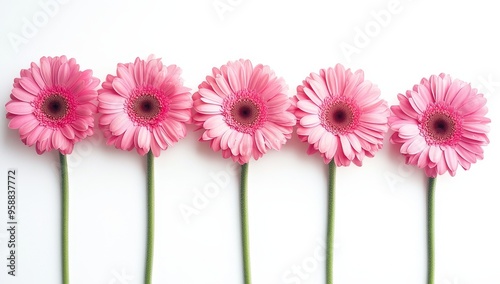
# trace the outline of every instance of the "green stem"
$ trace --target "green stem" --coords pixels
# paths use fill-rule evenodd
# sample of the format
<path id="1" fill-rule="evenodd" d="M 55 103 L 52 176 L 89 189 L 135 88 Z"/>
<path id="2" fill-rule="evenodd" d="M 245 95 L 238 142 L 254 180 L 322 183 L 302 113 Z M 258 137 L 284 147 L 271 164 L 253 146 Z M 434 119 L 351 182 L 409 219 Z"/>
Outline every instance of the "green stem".
<path id="1" fill-rule="evenodd" d="M 328 186 L 328 208 L 327 227 L 326 260 L 326 279 L 327 284 L 333 284 L 333 257 L 334 235 L 335 207 L 335 176 L 336 168 L 335 163 L 333 160 L 329 163 Z"/>
<path id="2" fill-rule="evenodd" d="M 429 178 L 428 184 L 427 199 L 427 245 L 428 253 L 427 258 L 428 262 L 427 281 L 428 284 L 434 284 L 434 210 L 435 190 L 436 178 Z"/>
<path id="3" fill-rule="evenodd" d="M 251 282 L 250 268 L 249 247 L 248 227 L 248 223 L 247 194 L 247 187 L 248 167 L 248 163 L 241 165 L 240 195 L 241 225 L 242 249 L 243 259 L 244 281 L 245 284 L 250 284 Z"/>
<path id="4" fill-rule="evenodd" d="M 153 263 L 154 239 L 154 156 L 150 150 L 147 155 L 147 192 L 148 196 L 147 211 L 147 238 L 146 261 L 145 280 L 145 284 L 151 284 Z"/>
<path id="5" fill-rule="evenodd" d="M 69 271 L 68 248 L 68 215 L 69 211 L 68 209 L 69 205 L 68 188 L 68 172 L 66 155 L 59 153 L 60 162 L 61 180 L 61 199 L 62 231 L 61 229 L 62 235 L 62 283 L 67 284 L 69 283 Z"/>

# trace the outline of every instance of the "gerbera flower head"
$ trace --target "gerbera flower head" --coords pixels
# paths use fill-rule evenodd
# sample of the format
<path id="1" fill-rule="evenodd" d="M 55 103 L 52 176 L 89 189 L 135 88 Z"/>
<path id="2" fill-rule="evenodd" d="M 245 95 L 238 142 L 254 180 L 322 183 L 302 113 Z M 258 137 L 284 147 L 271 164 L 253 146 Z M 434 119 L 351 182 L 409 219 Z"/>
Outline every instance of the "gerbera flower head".
<path id="1" fill-rule="evenodd" d="M 41 57 L 39 66 L 33 62 L 30 68 L 21 70 L 20 77 L 14 79 L 13 89 L 10 96 L 11 100 L 6 104 L 7 118 L 11 120 L 8 125 L 10 129 L 19 129 L 20 138 L 24 144 L 35 147 L 38 154 L 55 149 L 64 154 L 70 154 L 74 148 L 74 144 L 93 134 L 94 116 L 96 109 L 95 102 L 97 95 L 95 88 L 99 85 L 99 79 L 92 77 L 92 70 L 80 71 L 80 67 L 73 58 L 68 60 L 65 56 L 55 57 Z"/>
<path id="2" fill-rule="evenodd" d="M 389 122 L 391 129 L 395 131 L 391 138 L 391 142 L 400 146 L 400 152 L 405 156 L 407 164 L 415 165 L 425 170 L 426 176 L 433 177 L 443 174 L 448 171 L 453 177 L 459 165 L 466 170 L 479 159 L 483 158 L 483 147 L 489 143 L 488 135 L 490 118 L 485 117 L 487 112 L 486 103 L 486 98 L 469 84 L 457 79 L 452 79 L 449 75 L 441 74 L 439 76 L 433 75 L 428 79 L 424 77 L 419 84 L 414 86 L 412 90 L 407 90 L 406 95 L 398 94 L 399 105 L 390 107 L 392 112 Z"/>
<path id="3" fill-rule="evenodd" d="M 159 60 L 150 55 L 146 61 L 137 57 L 134 63 L 117 64 L 117 76 L 108 75 L 98 92 L 98 112 L 102 114 L 99 120 L 99 124 L 104 133 L 108 145 L 114 145 L 116 148 L 129 151 L 135 148 L 141 156 L 151 151 L 156 158 L 160 155 L 160 151 L 166 149 L 186 136 L 186 123 L 190 122 L 192 101 L 188 88 L 184 87 L 180 77 L 181 69 L 174 65 L 166 66 Z"/>
<path id="4" fill-rule="evenodd" d="M 346 69 L 338 63 L 334 68 L 321 69 L 319 74 L 312 73 L 297 88 L 297 95 L 293 98 L 295 113 L 298 122 L 297 134 L 302 141 L 310 144 L 307 150 L 308 154 L 320 153 L 326 163 L 330 163 L 333 159 L 337 166 L 348 166 L 352 162 L 358 166 L 362 166 L 362 161 L 365 156 L 373 157 L 375 152 L 382 148 L 384 134 L 388 128 L 387 124 L 389 113 L 387 102 L 379 98 L 380 90 L 370 82 L 365 80 L 363 71 L 359 70 L 353 73 L 350 69 Z"/>
<path id="5" fill-rule="evenodd" d="M 277 77 L 269 67 L 261 64 L 255 66 L 248 60 L 241 60 L 230 62 L 220 68 L 213 68 L 213 74 L 199 85 L 199 90 L 193 95 L 194 105 L 193 122 L 205 130 L 199 140 L 209 141 L 211 148 L 215 151 L 221 151 L 224 158 L 230 158 L 241 164 L 248 163 L 252 157 L 256 160 L 263 156 L 269 149 L 279 150 L 291 136 L 295 122 L 295 117 L 288 110 L 292 103 L 286 94 L 287 88 L 283 80 Z"/>

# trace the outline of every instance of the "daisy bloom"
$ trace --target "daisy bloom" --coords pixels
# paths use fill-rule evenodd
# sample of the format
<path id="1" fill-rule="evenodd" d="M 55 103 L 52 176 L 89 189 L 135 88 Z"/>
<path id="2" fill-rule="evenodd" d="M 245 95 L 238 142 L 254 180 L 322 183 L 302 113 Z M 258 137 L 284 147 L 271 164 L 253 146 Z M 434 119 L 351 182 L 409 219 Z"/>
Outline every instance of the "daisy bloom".
<path id="1" fill-rule="evenodd" d="M 352 162 L 360 167 L 364 156 L 373 157 L 375 152 L 382 148 L 384 134 L 388 128 L 387 124 L 389 113 L 387 102 L 379 98 L 380 90 L 370 82 L 365 80 L 363 70 L 358 70 L 353 73 L 350 69 L 346 69 L 338 63 L 334 68 L 321 69 L 319 74 L 313 73 L 303 81 L 303 84 L 297 87 L 297 94 L 293 99 L 298 124 L 297 133 L 301 141 L 309 143 L 308 154 L 319 152 L 327 164 L 333 160 L 337 166 L 348 166 Z"/>
<path id="2" fill-rule="evenodd" d="M 31 68 L 21 70 L 20 77 L 14 79 L 13 89 L 10 96 L 11 100 L 6 105 L 7 119 L 10 119 L 8 126 L 12 129 L 19 129 L 20 137 L 23 143 L 29 146 L 35 145 L 38 155 L 54 149 L 59 150 L 61 154 L 71 154 L 75 143 L 93 134 L 93 116 L 96 111 L 95 100 L 97 96 L 96 88 L 100 81 L 92 76 L 92 70 L 81 71 L 74 58 L 68 60 L 65 56 L 55 57 L 42 57 L 39 65 L 31 62 Z"/>
<path id="3" fill-rule="evenodd" d="M 390 107 L 392 112 L 389 122 L 391 129 L 395 131 L 391 138 L 391 142 L 400 146 L 400 152 L 405 156 L 407 164 L 415 165 L 425 170 L 427 177 L 434 177 L 443 174 L 447 171 L 454 176 L 459 165 L 466 170 L 479 159 L 483 158 L 483 146 L 489 143 L 488 135 L 490 118 L 485 117 L 487 112 L 486 103 L 486 98 L 469 84 L 457 79 L 452 79 L 449 75 L 441 74 L 439 76 L 433 75 L 429 79 L 423 78 L 419 84 L 414 86 L 412 90 L 407 90 L 406 95 L 398 94 L 399 105 Z"/>
<path id="4" fill-rule="evenodd" d="M 98 112 L 102 114 L 98 123 L 106 136 L 108 145 L 114 145 L 116 148 L 129 151 L 135 148 L 140 155 L 144 155 L 151 150 L 155 157 L 159 156 L 160 152 L 186 136 L 186 123 L 190 121 L 192 101 L 188 88 L 184 87 L 180 77 L 181 69 L 175 65 L 165 66 L 161 61 L 150 56 L 147 60 L 136 59 L 134 63 L 118 64 L 116 76 L 108 75 L 100 90 L 98 90 Z"/>
<path id="5" fill-rule="evenodd" d="M 282 78 L 277 78 L 273 71 L 267 66 L 259 64 L 254 67 L 250 60 L 240 60 L 228 63 L 220 68 L 213 68 L 213 74 L 199 85 L 199 90 L 193 95 L 194 105 L 194 113 L 193 117 L 194 123 L 204 129 L 201 140 L 210 142 L 211 148 L 215 151 L 221 151 L 224 158 L 231 158 L 240 164 L 248 163 L 251 157 L 257 160 L 270 149 L 279 150 L 291 136 L 295 122 L 295 118 L 292 113 L 288 111 L 291 103 L 286 93 L 287 88 Z"/>

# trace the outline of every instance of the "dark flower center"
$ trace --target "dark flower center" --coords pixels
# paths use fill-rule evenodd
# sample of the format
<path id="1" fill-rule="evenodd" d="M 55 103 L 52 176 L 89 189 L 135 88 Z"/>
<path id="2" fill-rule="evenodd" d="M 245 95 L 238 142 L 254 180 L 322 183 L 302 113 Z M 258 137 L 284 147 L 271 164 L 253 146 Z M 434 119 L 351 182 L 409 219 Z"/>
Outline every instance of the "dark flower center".
<path id="1" fill-rule="evenodd" d="M 427 125 L 428 133 L 436 142 L 440 142 L 445 141 L 452 137 L 455 132 L 456 127 L 453 119 L 443 113 L 436 113 L 428 118 Z"/>
<path id="2" fill-rule="evenodd" d="M 257 120 L 259 116 L 260 112 L 259 108 L 253 101 L 246 99 L 241 99 L 235 103 L 231 109 L 231 115 L 235 121 L 239 124 L 243 126 L 250 126 L 254 124 Z"/>
<path id="3" fill-rule="evenodd" d="M 251 134 L 262 127 L 267 120 L 267 106 L 262 100 L 259 94 L 252 90 L 240 90 L 234 94 L 225 98 L 223 104 L 222 112 L 225 122 L 233 129 L 239 132 Z"/>
<path id="4" fill-rule="evenodd" d="M 421 119 L 420 130 L 426 140 L 427 144 L 432 145 L 438 144 L 439 145 L 455 145 L 461 139 L 462 131 L 462 117 L 452 108 L 445 105 L 438 104 L 436 105 L 432 105 L 426 110 Z"/>
<path id="5" fill-rule="evenodd" d="M 355 128 L 358 123 L 359 114 L 357 108 L 351 103 L 345 101 L 339 100 L 330 100 L 325 102 L 323 106 L 321 114 L 320 113 L 322 126 L 329 131 L 335 134 L 345 134 L 351 132 L 353 128 Z"/>
<path id="6" fill-rule="evenodd" d="M 131 96 L 125 103 L 126 111 L 130 119 L 137 125 L 152 127 L 156 126 L 167 118 L 170 107 L 170 102 L 168 97 L 161 91 L 155 88 L 148 86 L 140 86 L 133 90 Z"/>
<path id="7" fill-rule="evenodd" d="M 149 94 L 145 94 L 138 97 L 133 101 L 133 105 L 132 107 L 133 111 L 137 117 L 144 119 L 155 119 L 160 112 L 161 104 L 155 96 Z"/>
<path id="8" fill-rule="evenodd" d="M 337 105 L 330 109 L 330 113 L 332 121 L 331 122 L 340 126 L 348 125 L 352 120 L 353 116 L 353 114 L 350 109 L 346 108 L 345 106 Z"/>
<path id="9" fill-rule="evenodd" d="M 43 102 L 41 107 L 41 111 L 49 118 L 54 120 L 58 120 L 64 118 L 68 112 L 68 103 L 66 99 L 62 96 L 59 94 L 52 94 L 47 97 Z"/>

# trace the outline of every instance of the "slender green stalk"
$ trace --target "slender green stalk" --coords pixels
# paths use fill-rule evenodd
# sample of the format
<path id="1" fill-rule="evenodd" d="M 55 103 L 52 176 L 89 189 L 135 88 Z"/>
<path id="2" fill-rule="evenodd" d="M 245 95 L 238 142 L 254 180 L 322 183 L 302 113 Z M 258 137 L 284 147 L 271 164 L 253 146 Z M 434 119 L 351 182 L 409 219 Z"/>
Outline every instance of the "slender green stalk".
<path id="1" fill-rule="evenodd" d="M 248 223 L 247 192 L 247 187 L 248 167 L 248 163 L 241 165 L 240 195 L 240 203 L 241 223 L 242 251 L 243 259 L 244 281 L 245 284 L 250 284 L 251 282 L 250 264 L 249 247 L 248 227 Z"/>
<path id="2" fill-rule="evenodd" d="M 61 222 L 62 230 L 61 229 L 62 237 L 62 281 L 63 284 L 69 284 L 69 270 L 68 247 L 68 216 L 69 211 L 68 180 L 68 172 L 66 155 L 59 153 L 60 162 L 61 180 L 61 214 L 62 218 Z"/>
<path id="3" fill-rule="evenodd" d="M 154 156 L 150 150 L 147 155 L 147 192 L 148 196 L 147 211 L 147 238 L 146 261 L 145 280 L 145 284 L 152 284 L 152 276 L 154 244 Z"/>
<path id="4" fill-rule="evenodd" d="M 429 284 L 434 284 L 434 210 L 435 190 L 436 178 L 429 178 L 428 184 L 427 199 L 427 253 L 428 251 L 427 260 L 428 260 L 427 282 Z"/>
<path id="5" fill-rule="evenodd" d="M 328 208 L 327 227 L 326 260 L 326 284 L 333 284 L 333 260 L 334 232 L 335 210 L 335 176 L 336 168 L 335 163 L 333 160 L 329 163 L 328 186 Z"/>

